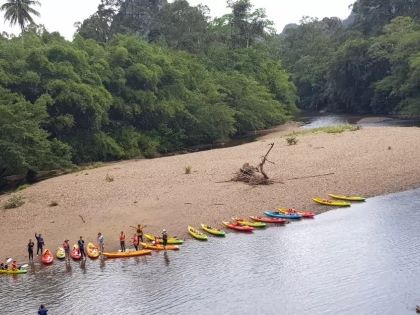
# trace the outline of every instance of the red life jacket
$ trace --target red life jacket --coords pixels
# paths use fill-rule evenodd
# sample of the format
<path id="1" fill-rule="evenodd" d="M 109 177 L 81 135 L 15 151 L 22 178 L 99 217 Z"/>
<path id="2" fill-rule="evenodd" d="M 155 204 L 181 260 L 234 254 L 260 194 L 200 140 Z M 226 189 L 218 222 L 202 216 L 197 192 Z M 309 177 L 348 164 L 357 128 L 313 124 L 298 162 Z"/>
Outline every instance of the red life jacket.
<path id="1" fill-rule="evenodd" d="M 125 241 L 126 236 L 125 236 L 124 232 L 123 234 L 120 234 L 120 241 Z"/>

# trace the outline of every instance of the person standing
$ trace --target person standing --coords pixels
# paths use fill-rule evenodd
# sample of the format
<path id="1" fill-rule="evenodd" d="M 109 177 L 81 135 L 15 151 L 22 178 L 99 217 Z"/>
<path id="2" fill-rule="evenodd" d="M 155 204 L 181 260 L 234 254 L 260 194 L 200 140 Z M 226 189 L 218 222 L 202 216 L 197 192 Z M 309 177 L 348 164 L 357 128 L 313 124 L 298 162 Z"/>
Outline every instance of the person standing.
<path id="1" fill-rule="evenodd" d="M 43 248 L 45 244 L 44 240 L 41 234 L 37 235 L 37 233 L 35 233 L 35 237 L 37 241 L 37 255 L 42 254 L 43 252 Z"/>
<path id="2" fill-rule="evenodd" d="M 100 231 L 98 234 L 98 241 L 100 252 L 103 253 L 104 251 L 104 237 Z"/>
<path id="3" fill-rule="evenodd" d="M 70 249 L 69 240 L 66 239 L 63 243 L 63 248 L 65 252 L 66 259 L 68 259 L 69 261 L 70 257 Z"/>
<path id="4" fill-rule="evenodd" d="M 124 232 L 122 231 L 121 230 L 120 237 L 120 243 L 121 251 L 124 252 L 126 251 L 125 244 L 125 239 L 126 237 Z"/>
<path id="5" fill-rule="evenodd" d="M 30 263 L 31 262 L 33 262 L 33 252 L 34 242 L 30 239 L 27 245 L 28 255 Z"/>
<path id="6" fill-rule="evenodd" d="M 166 249 L 167 242 L 168 240 L 168 236 L 166 230 L 167 229 L 163 229 L 162 234 L 162 242 L 165 249 Z"/>
<path id="7" fill-rule="evenodd" d="M 79 249 L 81 256 L 82 259 L 86 259 L 86 254 L 84 245 L 85 243 L 82 236 L 80 236 L 80 238 L 78 242 Z"/>
<path id="8" fill-rule="evenodd" d="M 137 234 L 134 234 L 132 239 L 132 243 L 136 251 L 138 251 L 139 240 Z"/>
<path id="9" fill-rule="evenodd" d="M 44 305 L 41 305 L 38 311 L 38 315 L 46 315 L 48 314 L 48 310 L 46 309 Z"/>
<path id="10" fill-rule="evenodd" d="M 129 227 L 131 227 L 135 229 L 136 229 L 136 231 L 139 241 L 143 242 L 143 229 L 147 227 L 146 225 L 144 226 L 143 226 L 140 224 L 138 224 L 137 227 L 131 226 Z"/>

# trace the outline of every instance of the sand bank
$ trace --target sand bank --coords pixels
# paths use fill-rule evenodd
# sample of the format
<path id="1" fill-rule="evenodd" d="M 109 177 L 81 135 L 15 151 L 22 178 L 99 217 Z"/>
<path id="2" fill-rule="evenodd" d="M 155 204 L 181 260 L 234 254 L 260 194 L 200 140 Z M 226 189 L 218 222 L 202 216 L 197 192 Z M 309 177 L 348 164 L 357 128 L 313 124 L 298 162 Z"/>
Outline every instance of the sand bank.
<path id="1" fill-rule="evenodd" d="M 283 132 L 266 135 L 258 141 L 235 147 L 148 160 L 137 160 L 115 163 L 96 169 L 70 174 L 45 181 L 32 186 L 19 193 L 25 198 L 25 204 L 20 208 L 0 211 L 0 229 L 3 239 L 0 249 L 0 257 L 10 257 L 25 258 L 27 241 L 37 232 L 43 234 L 48 248 L 55 250 L 66 237 L 74 243 L 81 234 L 87 240 L 94 240 L 99 231 L 105 234 L 107 251 L 118 249 L 118 234 L 123 229 L 128 236 L 135 232 L 128 226 L 140 223 L 148 225 L 146 232 L 159 233 L 165 227 L 170 234 L 188 238 L 186 228 L 190 224 L 198 226 L 200 222 L 220 227 L 220 222 L 233 216 L 259 215 L 265 210 L 283 206 L 311 210 L 319 213 L 330 209 L 313 203 L 311 198 L 329 193 L 360 194 L 368 197 L 420 187 L 420 128 L 385 127 L 381 128 L 366 128 L 359 131 L 340 134 L 315 134 L 300 136 L 296 146 L 287 146 Z M 227 182 L 244 162 L 257 164 L 260 156 L 264 154 L 270 141 L 276 143 L 269 159 L 276 164 L 266 166 L 267 173 L 280 183 L 269 186 L 251 187 L 241 183 Z M 187 166 L 192 166 L 192 173 L 188 176 L 183 169 Z M 0 199 L 1 206 L 11 196 L 3 195 Z M 55 207 L 47 206 L 53 201 L 59 204 Z M 106 181 L 107 175 L 112 176 L 114 181 Z"/>

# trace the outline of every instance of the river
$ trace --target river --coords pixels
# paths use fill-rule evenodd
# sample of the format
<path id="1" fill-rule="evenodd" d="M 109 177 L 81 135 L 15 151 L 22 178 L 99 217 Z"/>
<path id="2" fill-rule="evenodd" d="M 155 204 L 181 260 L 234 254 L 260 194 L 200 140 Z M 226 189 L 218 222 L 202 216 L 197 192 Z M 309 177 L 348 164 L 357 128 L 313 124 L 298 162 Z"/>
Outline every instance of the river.
<path id="1" fill-rule="evenodd" d="M 1 314 L 34 314 L 41 303 L 46 304 L 52 314 L 296 314 L 415 314 L 415 305 L 420 303 L 420 189 L 410 191 L 373 198 L 364 203 L 354 205 L 350 208 L 335 210 L 319 215 L 315 219 L 292 223 L 284 227 L 273 227 L 248 235 L 229 233 L 225 239 L 211 237 L 206 244 L 191 240 L 186 242 L 179 252 L 155 253 L 151 256 L 136 259 L 87 261 L 84 265 L 73 261 L 69 264 L 57 261 L 50 267 L 35 266 L 29 274 L 12 277 L 3 275 L 0 279 L 0 296 Z"/>

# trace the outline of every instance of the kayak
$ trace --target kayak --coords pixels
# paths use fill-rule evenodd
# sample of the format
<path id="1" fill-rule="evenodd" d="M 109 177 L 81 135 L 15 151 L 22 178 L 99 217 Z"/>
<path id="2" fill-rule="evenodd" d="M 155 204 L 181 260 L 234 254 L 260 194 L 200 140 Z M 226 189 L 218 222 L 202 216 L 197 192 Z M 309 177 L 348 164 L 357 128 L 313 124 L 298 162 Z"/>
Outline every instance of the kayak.
<path id="1" fill-rule="evenodd" d="M 266 217 L 250 216 L 251 219 L 258 222 L 271 223 L 281 224 L 285 224 L 289 222 L 288 220 L 280 218 L 272 218 Z"/>
<path id="2" fill-rule="evenodd" d="M 70 253 L 71 258 L 73 258 L 75 260 L 80 260 L 81 258 L 81 253 L 79 249 L 79 246 L 75 244 L 73 247 L 72 251 Z"/>
<path id="3" fill-rule="evenodd" d="M 335 199 L 351 201 L 365 201 L 366 199 L 366 198 L 359 196 L 347 196 L 343 195 L 327 194 L 331 197 Z"/>
<path id="4" fill-rule="evenodd" d="M 313 198 L 313 201 L 323 205 L 333 206 L 342 207 L 348 207 L 352 205 L 348 202 L 335 200 L 331 200 L 320 198 Z"/>
<path id="5" fill-rule="evenodd" d="M 288 208 L 280 208 L 278 209 L 279 213 L 288 214 L 298 214 L 302 216 L 302 218 L 313 218 L 315 217 L 315 213 L 314 212 L 306 211 L 302 211 L 291 208 L 287 209 Z"/>
<path id="6" fill-rule="evenodd" d="M 218 236 L 224 237 L 225 236 L 225 232 L 222 230 L 215 228 L 212 227 L 208 225 L 202 224 L 201 223 L 201 228 L 205 231 L 213 235 Z"/>
<path id="7" fill-rule="evenodd" d="M 199 231 L 191 226 L 188 226 L 188 230 L 189 234 L 195 238 L 195 239 L 203 241 L 207 241 L 208 239 L 207 235 L 204 234 Z"/>
<path id="8" fill-rule="evenodd" d="M 280 218 L 285 219 L 298 220 L 302 218 L 302 216 L 298 214 L 286 214 L 280 213 L 276 211 L 277 212 L 271 211 L 265 211 L 264 214 L 269 217 Z"/>
<path id="9" fill-rule="evenodd" d="M 121 252 L 103 253 L 103 257 L 104 256 L 107 258 L 124 258 L 141 256 L 145 255 L 149 255 L 153 252 L 150 250 L 140 250 L 138 251 L 133 251 Z"/>
<path id="10" fill-rule="evenodd" d="M 234 230 L 245 232 L 251 232 L 255 229 L 253 227 L 247 226 L 242 226 L 236 223 L 233 223 L 224 221 L 221 223 L 227 227 Z"/>
<path id="11" fill-rule="evenodd" d="M 182 245 L 184 241 L 175 237 L 168 237 L 167 244 L 170 245 Z M 146 234 L 144 235 L 148 240 L 152 241 L 155 241 L 155 236 L 151 234 Z M 162 238 L 158 237 L 160 238 L 157 238 L 158 243 L 163 243 Z"/>
<path id="12" fill-rule="evenodd" d="M 139 243 L 142 245 L 143 249 L 158 250 L 179 250 L 179 246 L 177 245 L 168 245 L 164 247 L 163 245 L 158 244 L 154 245 L 156 244 L 142 243 L 143 242 Z"/>
<path id="13" fill-rule="evenodd" d="M 5 274 L 14 275 L 21 274 L 25 274 L 27 273 L 27 269 L 23 269 L 13 270 L 9 269 L 7 270 L 0 270 L 0 274 Z"/>
<path id="14" fill-rule="evenodd" d="M 61 260 L 65 258 L 65 253 L 64 248 L 60 247 L 59 247 L 56 252 L 56 257 Z"/>
<path id="15" fill-rule="evenodd" d="M 99 257 L 100 253 L 100 252 L 97 246 L 96 247 L 93 243 L 89 242 L 86 248 L 87 255 L 92 259 L 95 259 Z"/>
<path id="16" fill-rule="evenodd" d="M 41 258 L 41 262 L 46 265 L 52 264 L 54 257 L 50 250 L 47 249 L 42 253 Z"/>
<path id="17" fill-rule="evenodd" d="M 248 226 L 256 228 L 264 228 L 266 227 L 266 223 L 260 222 L 254 222 L 248 221 L 244 219 L 240 218 L 232 218 L 232 220 L 237 222 L 239 225 L 244 226 Z"/>

